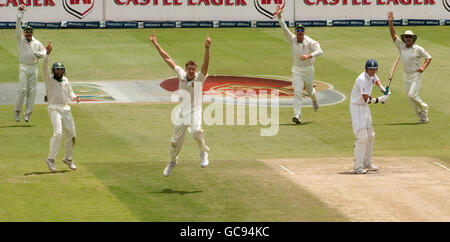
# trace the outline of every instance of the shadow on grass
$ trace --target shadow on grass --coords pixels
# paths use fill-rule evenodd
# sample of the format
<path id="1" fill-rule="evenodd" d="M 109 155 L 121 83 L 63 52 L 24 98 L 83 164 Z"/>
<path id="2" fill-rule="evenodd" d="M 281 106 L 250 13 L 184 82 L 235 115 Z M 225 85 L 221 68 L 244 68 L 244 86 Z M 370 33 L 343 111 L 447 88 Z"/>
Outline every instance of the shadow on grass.
<path id="1" fill-rule="evenodd" d="M 278 125 L 283 126 L 300 126 L 307 125 L 312 123 L 314 122 L 302 122 L 301 124 L 289 123 L 281 123 Z"/>
<path id="2" fill-rule="evenodd" d="M 337 174 L 344 175 L 350 175 L 357 176 L 364 175 L 377 174 L 377 172 L 368 172 L 365 174 L 356 174 L 353 172 L 340 172 Z"/>
<path id="3" fill-rule="evenodd" d="M 30 127 L 34 127 L 34 125 L 26 124 L 24 125 L 14 125 L 4 126 L 0 126 L 0 128 L 15 128 L 26 127 L 26 128 Z"/>
<path id="4" fill-rule="evenodd" d="M 163 189 L 162 191 L 158 192 L 150 192 L 152 193 L 156 193 L 171 194 L 175 194 L 184 195 L 194 193 L 200 193 L 203 191 L 174 191 L 170 189 Z"/>
<path id="5" fill-rule="evenodd" d="M 41 175 L 54 174 L 61 173 L 72 172 L 69 170 L 61 170 L 63 171 L 50 172 L 52 171 L 46 172 L 33 172 L 24 174 L 24 176 L 37 175 Z"/>
<path id="6" fill-rule="evenodd" d="M 420 124 L 416 122 L 417 123 L 392 123 L 378 124 L 374 124 L 375 126 L 378 125 L 420 125 Z"/>

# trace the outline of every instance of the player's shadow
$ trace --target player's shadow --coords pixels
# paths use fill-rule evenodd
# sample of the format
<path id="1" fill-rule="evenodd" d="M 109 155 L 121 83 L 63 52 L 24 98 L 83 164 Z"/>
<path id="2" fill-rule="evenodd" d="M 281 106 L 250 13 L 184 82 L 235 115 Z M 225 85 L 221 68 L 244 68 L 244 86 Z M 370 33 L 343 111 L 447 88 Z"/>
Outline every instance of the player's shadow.
<path id="1" fill-rule="evenodd" d="M 349 172 L 338 172 L 339 175 L 350 175 L 355 176 L 366 175 L 377 174 L 377 172 L 368 172 L 365 174 L 356 174 L 352 171 L 347 171 Z"/>
<path id="2" fill-rule="evenodd" d="M 150 192 L 153 193 L 170 194 L 176 194 L 183 195 L 195 193 L 200 193 L 204 191 L 174 191 L 171 189 L 163 189 L 162 191 L 158 192 Z"/>
<path id="3" fill-rule="evenodd" d="M 313 123 L 312 121 L 307 121 L 309 122 L 302 122 L 301 124 L 291 123 L 281 123 L 278 125 L 283 126 L 302 126 L 307 125 Z"/>
<path id="4" fill-rule="evenodd" d="M 26 124 L 24 125 L 14 125 L 4 126 L 0 126 L 0 128 L 25 128 L 34 127 L 34 125 Z"/>
<path id="5" fill-rule="evenodd" d="M 376 125 L 420 125 L 420 124 L 416 122 L 414 123 L 391 123 L 377 124 L 373 124 Z"/>
<path id="6" fill-rule="evenodd" d="M 43 175 L 54 174 L 61 173 L 72 172 L 69 170 L 60 170 L 62 171 L 50 172 L 52 171 L 44 172 L 33 172 L 24 174 L 24 176 L 37 175 Z"/>

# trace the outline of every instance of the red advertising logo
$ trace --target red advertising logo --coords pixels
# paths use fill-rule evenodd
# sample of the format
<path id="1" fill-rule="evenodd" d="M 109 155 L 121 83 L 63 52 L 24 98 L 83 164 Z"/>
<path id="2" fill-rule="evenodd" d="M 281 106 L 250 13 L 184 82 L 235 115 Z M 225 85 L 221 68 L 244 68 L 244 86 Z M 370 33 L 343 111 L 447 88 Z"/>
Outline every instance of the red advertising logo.
<path id="1" fill-rule="evenodd" d="M 284 9 L 286 2 L 286 0 L 254 0 L 254 5 L 258 12 L 267 17 L 270 19 L 274 19 L 276 16 L 276 6 L 279 5 L 280 5 L 282 9 Z"/>
<path id="2" fill-rule="evenodd" d="M 62 0 L 64 8 L 67 12 L 76 17 L 80 19 L 81 19 L 88 15 L 92 10 L 93 9 L 95 0 Z"/>

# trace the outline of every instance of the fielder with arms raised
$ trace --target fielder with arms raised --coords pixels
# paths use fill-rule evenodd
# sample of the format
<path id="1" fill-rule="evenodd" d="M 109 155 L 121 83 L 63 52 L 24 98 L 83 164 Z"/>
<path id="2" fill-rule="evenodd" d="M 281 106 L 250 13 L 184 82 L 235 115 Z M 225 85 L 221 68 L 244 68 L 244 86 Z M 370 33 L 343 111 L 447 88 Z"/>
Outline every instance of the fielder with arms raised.
<path id="1" fill-rule="evenodd" d="M 185 105 L 180 105 L 181 109 L 176 114 L 178 120 L 175 121 L 173 134 L 171 140 L 170 156 L 170 161 L 162 174 L 166 177 L 170 175 L 173 169 L 177 165 L 178 156 L 184 142 L 185 135 L 187 130 L 198 144 L 200 149 L 201 167 L 205 167 L 209 165 L 208 154 L 209 149 L 205 143 L 204 133 L 201 126 L 202 120 L 202 94 L 203 84 L 208 75 L 209 55 L 209 49 L 211 44 L 211 40 L 208 36 L 205 42 L 205 51 L 203 64 L 200 71 L 197 73 L 197 65 L 192 61 L 188 61 L 185 66 L 187 70 L 184 70 L 174 62 L 167 52 L 164 51 L 158 43 L 154 32 L 150 37 L 151 42 L 152 42 L 165 62 L 169 65 L 171 69 L 175 71 L 179 80 L 179 89 Z"/>
<path id="2" fill-rule="evenodd" d="M 350 110 L 352 121 L 353 132 L 355 136 L 354 153 L 354 174 L 364 174 L 368 171 L 375 171 L 379 169 L 371 163 L 375 135 L 372 123 L 372 119 L 370 111 L 369 104 L 386 103 L 389 98 L 390 92 L 383 87 L 376 73 L 378 69 L 378 62 L 370 58 L 365 65 L 365 71 L 358 76 L 352 89 L 350 105 Z M 376 84 L 384 95 L 380 97 L 371 97 L 370 95 L 374 84 Z"/>
<path id="3" fill-rule="evenodd" d="M 292 74 L 292 84 L 294 91 L 294 101 L 293 105 L 294 109 L 294 115 L 292 120 L 297 124 L 301 124 L 301 112 L 303 89 L 305 89 L 307 93 L 312 100 L 314 111 L 318 110 L 319 106 L 314 86 L 314 65 L 315 57 L 324 54 L 318 42 L 305 35 L 305 27 L 301 25 L 296 26 L 295 30 L 296 34 L 292 34 L 286 25 L 281 15 L 283 10 L 277 5 L 277 14 L 280 26 L 282 27 L 283 31 L 291 46 L 293 59 Z"/>
<path id="4" fill-rule="evenodd" d="M 33 37 L 33 27 L 27 26 L 24 30 L 24 34 L 22 34 L 22 20 L 24 16 L 25 8 L 24 6 L 20 6 L 17 13 L 16 30 L 16 36 L 20 62 L 19 69 L 19 87 L 14 105 L 15 122 L 20 122 L 20 115 L 22 111 L 22 106 L 26 97 L 26 110 L 24 114 L 24 120 L 29 123 L 30 119 L 30 116 L 33 111 L 36 94 L 36 88 L 38 77 L 38 68 L 37 64 L 39 58 L 44 58 L 46 55 L 46 50 L 42 44 L 38 40 Z"/>
<path id="5" fill-rule="evenodd" d="M 79 97 L 75 95 L 68 79 L 64 76 L 65 72 L 65 67 L 62 63 L 57 62 L 52 65 L 52 74 L 49 73 L 48 58 L 52 50 L 52 46 L 50 42 L 47 47 L 47 55 L 44 59 L 43 67 L 46 92 L 48 96 L 48 112 L 53 128 L 53 135 L 50 140 L 50 151 L 46 162 L 51 172 L 56 172 L 55 161 L 60 148 L 63 135 L 65 136 L 65 155 L 63 161 L 71 170 L 76 170 L 76 166 L 73 162 L 73 153 L 76 137 L 75 125 L 74 122 L 69 104 L 73 101 L 79 102 L 80 101 Z"/>
<path id="6" fill-rule="evenodd" d="M 418 118 L 419 118 L 418 123 L 424 124 L 429 122 L 428 113 L 429 106 L 421 100 L 422 99 L 418 96 L 422 80 L 422 74 L 428 66 L 432 59 L 431 55 L 422 47 L 414 43 L 418 37 L 410 30 L 405 31 L 405 33 L 401 35 L 401 41 L 397 35 L 393 23 L 394 17 L 392 12 L 388 12 L 388 18 L 390 33 L 391 37 L 399 52 L 401 61 L 402 61 L 404 73 L 404 82 L 407 95 L 410 103 Z M 426 59 L 422 65 L 421 63 L 421 58 Z"/>

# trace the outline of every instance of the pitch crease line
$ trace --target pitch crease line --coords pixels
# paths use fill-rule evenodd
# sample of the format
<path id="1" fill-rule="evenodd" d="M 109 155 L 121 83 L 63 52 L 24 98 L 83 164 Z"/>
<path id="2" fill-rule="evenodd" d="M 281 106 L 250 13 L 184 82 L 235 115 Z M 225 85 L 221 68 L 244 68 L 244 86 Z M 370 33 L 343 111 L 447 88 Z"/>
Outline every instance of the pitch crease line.
<path id="1" fill-rule="evenodd" d="M 279 165 L 280 167 L 281 168 L 288 172 L 290 175 L 294 176 L 294 173 L 290 171 L 290 170 L 285 167 L 281 165 Z"/>
<path id="2" fill-rule="evenodd" d="M 437 162 L 433 162 L 436 164 L 449 171 L 450 171 L 450 169 L 443 165 Z"/>

